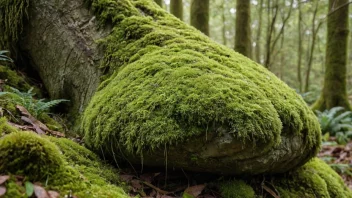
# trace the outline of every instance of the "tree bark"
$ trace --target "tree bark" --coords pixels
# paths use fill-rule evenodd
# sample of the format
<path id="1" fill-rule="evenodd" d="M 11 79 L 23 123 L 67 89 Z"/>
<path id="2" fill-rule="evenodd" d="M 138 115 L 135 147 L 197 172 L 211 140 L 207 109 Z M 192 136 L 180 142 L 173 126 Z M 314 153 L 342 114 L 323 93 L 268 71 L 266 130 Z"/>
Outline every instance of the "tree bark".
<path id="1" fill-rule="evenodd" d="M 236 9 L 236 20 L 235 41 L 235 45 L 234 50 L 250 58 L 251 58 L 252 54 L 251 34 L 250 13 L 250 0 L 237 0 Z"/>
<path id="2" fill-rule="evenodd" d="M 190 15 L 191 19 L 191 25 L 196 28 L 202 32 L 206 35 L 209 36 L 209 0 L 192 0 L 191 5 L 191 11 Z"/>
<path id="3" fill-rule="evenodd" d="M 101 71 L 97 66 L 103 56 L 103 51 L 98 46 L 96 41 L 108 35 L 111 29 L 107 27 L 99 30 L 99 24 L 94 15 L 86 7 L 83 0 L 63 0 L 59 2 L 52 0 L 38 0 L 34 1 L 30 1 L 29 13 L 28 14 L 30 19 L 24 27 L 23 37 L 20 41 L 20 46 L 38 72 L 51 98 L 65 98 L 70 100 L 70 112 L 81 112 L 90 100 L 100 82 Z"/>
<path id="4" fill-rule="evenodd" d="M 226 30 L 226 21 L 225 10 L 226 12 L 225 5 L 225 0 L 223 0 L 221 5 L 222 21 L 223 25 L 222 23 L 222 35 L 223 45 L 225 45 L 226 47 L 227 43 Z"/>
<path id="5" fill-rule="evenodd" d="M 256 40 L 255 53 L 256 60 L 258 63 L 262 63 L 261 56 L 261 41 L 262 26 L 263 8 L 264 0 L 260 0 L 259 6 L 259 15 L 258 24 L 258 28 L 256 36 Z"/>
<path id="6" fill-rule="evenodd" d="M 322 24 L 322 21 L 318 22 L 318 24 L 317 25 L 316 17 L 318 10 L 318 2 L 316 2 L 315 9 L 313 14 L 312 27 L 312 40 L 308 56 L 308 60 L 306 76 L 305 81 L 305 87 L 304 92 L 308 92 L 310 83 L 309 82 L 310 74 L 313 62 L 314 53 L 316 41 L 317 35 Z"/>
<path id="7" fill-rule="evenodd" d="M 351 106 L 347 98 L 346 81 L 346 74 L 347 50 L 347 46 L 349 29 L 348 22 L 349 6 L 345 6 L 341 7 L 343 5 L 347 5 L 349 0 L 329 0 L 329 10 L 327 28 L 328 33 L 327 36 L 326 57 L 325 70 L 324 83 L 322 93 L 320 97 L 313 106 L 313 109 L 323 110 L 326 109 L 330 109 L 334 107 L 339 106 L 343 107 L 347 110 L 351 110 Z"/>
<path id="8" fill-rule="evenodd" d="M 298 89 L 301 94 L 303 90 L 302 87 L 302 76 L 301 72 L 302 64 L 302 55 L 303 51 L 302 38 L 302 16 L 301 3 L 298 3 L 298 13 L 299 11 L 298 20 L 298 55 L 297 71 Z"/>
<path id="9" fill-rule="evenodd" d="M 276 0 L 275 5 L 272 5 L 271 0 L 268 0 L 267 3 L 268 7 L 267 14 L 268 23 L 270 22 L 267 27 L 266 44 L 265 48 L 266 50 L 266 54 L 265 58 L 264 65 L 266 68 L 270 69 L 271 59 L 271 49 L 272 37 L 274 30 L 277 17 L 278 13 L 278 4 Z M 270 18 L 272 10 L 273 14 L 272 18 Z"/>
<path id="10" fill-rule="evenodd" d="M 175 16 L 181 20 L 183 20 L 183 1 L 181 0 L 171 0 L 170 3 L 170 12 Z"/>

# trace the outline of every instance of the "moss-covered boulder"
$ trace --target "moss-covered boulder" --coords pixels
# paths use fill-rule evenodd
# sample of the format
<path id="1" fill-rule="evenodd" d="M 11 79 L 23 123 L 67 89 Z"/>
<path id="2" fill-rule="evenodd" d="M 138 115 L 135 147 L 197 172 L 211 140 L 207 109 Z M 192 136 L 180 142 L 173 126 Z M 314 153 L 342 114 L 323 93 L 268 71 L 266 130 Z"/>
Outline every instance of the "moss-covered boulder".
<path id="1" fill-rule="evenodd" d="M 62 197 L 71 193 L 76 196 L 84 198 L 91 197 L 125 197 L 129 197 L 119 185 L 118 172 L 114 169 L 100 162 L 97 156 L 93 153 L 85 148 L 70 140 L 44 136 L 40 136 L 32 132 L 17 131 L 6 124 L 2 119 L 0 127 L 1 133 L 5 134 L 0 139 L 0 175 L 11 175 L 11 177 L 5 184 L 7 191 L 4 198 L 27 197 L 25 187 L 20 183 L 16 183 L 15 175 L 24 176 L 25 181 L 36 182 L 41 182 L 47 190 L 53 190 L 59 192 Z"/>
<path id="2" fill-rule="evenodd" d="M 107 78 L 100 86 L 84 112 L 82 126 L 86 141 L 91 148 L 104 151 L 106 155 L 128 159 L 130 162 L 153 166 L 165 166 L 183 168 L 189 170 L 231 174 L 242 174 L 277 173 L 284 172 L 304 163 L 317 153 L 320 143 L 320 129 L 315 117 L 300 96 L 266 69 L 253 61 L 213 41 L 193 28 L 185 24 L 161 9 L 149 0 L 121 0 L 117 1 L 91 0 L 91 7 L 102 24 L 112 24 L 114 28 L 111 34 L 100 42 L 106 47 L 105 57 L 101 65 L 107 72 Z"/>

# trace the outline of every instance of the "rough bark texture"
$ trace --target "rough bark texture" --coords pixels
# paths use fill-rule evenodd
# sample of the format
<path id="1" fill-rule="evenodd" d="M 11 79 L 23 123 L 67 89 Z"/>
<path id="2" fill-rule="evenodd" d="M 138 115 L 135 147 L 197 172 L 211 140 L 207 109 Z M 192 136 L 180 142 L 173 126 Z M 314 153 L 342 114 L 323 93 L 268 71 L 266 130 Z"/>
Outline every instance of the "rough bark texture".
<path id="1" fill-rule="evenodd" d="M 29 14 L 29 20 L 24 27 L 23 37 L 19 44 L 29 57 L 34 67 L 38 71 L 43 82 L 49 93 L 51 98 L 65 98 L 69 99 L 72 106 L 72 112 L 82 111 L 84 106 L 88 103 L 99 83 L 101 73 L 98 66 L 103 53 L 98 47 L 97 40 L 102 38 L 109 33 L 110 28 L 98 29 L 99 26 L 93 14 L 89 12 L 87 6 L 85 6 L 83 0 L 72 1 L 68 0 L 59 1 L 51 0 L 38 0 L 34 1 L 30 1 Z"/>
<path id="2" fill-rule="evenodd" d="M 257 62 L 260 63 L 262 62 L 261 57 L 261 42 L 262 28 L 263 18 L 262 20 L 263 14 L 263 8 L 264 0 L 260 0 L 259 5 L 259 12 L 258 27 L 256 37 L 255 55 L 256 59 Z"/>
<path id="3" fill-rule="evenodd" d="M 191 7 L 191 11 L 190 15 L 191 19 L 191 25 L 196 28 L 202 32 L 206 35 L 209 35 L 209 0 L 192 0 Z"/>
<path id="4" fill-rule="evenodd" d="M 170 3 L 170 12 L 175 16 L 181 20 L 183 20 L 183 0 L 171 0 Z"/>
<path id="5" fill-rule="evenodd" d="M 346 81 L 347 47 L 349 30 L 348 21 L 349 6 L 346 7 L 348 0 L 329 0 L 329 11 L 327 27 L 328 29 L 327 39 L 324 84 L 321 96 L 320 97 L 317 102 L 313 105 L 313 109 L 323 110 L 326 109 L 330 109 L 334 107 L 339 106 L 346 108 L 346 110 L 351 110 L 351 106 L 347 98 Z M 338 7 L 339 9 L 335 11 Z"/>
<path id="6" fill-rule="evenodd" d="M 235 40 L 235 45 L 234 49 L 238 52 L 250 58 L 251 58 L 252 54 L 251 33 L 251 29 L 250 24 L 251 26 L 250 19 L 250 0 L 237 0 L 236 9 L 236 19 Z"/>

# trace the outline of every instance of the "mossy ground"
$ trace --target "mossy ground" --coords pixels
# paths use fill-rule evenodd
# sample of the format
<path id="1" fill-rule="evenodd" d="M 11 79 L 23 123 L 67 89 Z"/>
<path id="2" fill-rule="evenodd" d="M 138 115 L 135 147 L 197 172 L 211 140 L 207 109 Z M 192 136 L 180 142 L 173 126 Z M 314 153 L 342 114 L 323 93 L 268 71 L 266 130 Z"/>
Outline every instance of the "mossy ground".
<path id="1" fill-rule="evenodd" d="M 280 134 L 285 133 L 295 133 L 301 136 L 307 148 L 308 159 L 317 153 L 320 143 L 320 132 L 319 125 L 314 115 L 302 99 L 294 91 L 263 67 L 223 46 L 217 44 L 193 28 L 188 26 L 155 5 L 152 1 L 142 0 L 123 0 L 117 1 L 91 0 L 91 7 L 103 24 L 110 24 L 114 25 L 113 32 L 100 42 L 106 47 L 106 54 L 101 66 L 106 71 L 105 80 L 100 86 L 87 108 L 83 116 L 82 129 L 86 141 L 92 148 L 110 150 L 111 143 L 122 146 L 132 153 L 139 153 L 178 144 L 194 137 L 204 135 L 208 132 L 215 133 L 220 127 L 238 139 L 250 141 L 254 145 L 258 142 L 265 142 L 265 147 L 259 150 L 266 150 L 280 144 Z"/>
<path id="2" fill-rule="evenodd" d="M 58 191 L 63 196 L 71 192 L 78 197 L 128 197 L 122 188 L 116 185 L 120 185 L 118 177 L 118 172 L 114 169 L 100 162 L 96 155 L 85 148 L 70 140 L 44 136 L 40 136 L 32 132 L 27 132 L 19 131 L 7 125 L 6 119 L 1 118 L 1 129 L 7 129 L 1 132 L 6 134 L 0 140 L 0 174 L 20 175 L 25 176 L 26 181 L 37 182 L 41 182 L 48 189 Z M 26 197 L 24 188 L 16 184 L 12 178 L 5 184 L 8 190 L 5 197 Z"/>
<path id="3" fill-rule="evenodd" d="M 260 185 L 264 182 L 272 191 L 278 193 L 279 197 L 284 198 L 298 198 L 305 197 L 309 198 L 320 197 L 325 197 L 338 198 L 336 197 L 347 198 L 352 197 L 352 191 L 344 184 L 342 179 L 334 170 L 321 160 L 317 158 L 314 158 L 303 166 L 297 169 L 284 174 L 268 177 L 270 176 L 264 176 L 256 179 L 257 181 L 246 183 L 241 180 L 237 180 L 220 183 L 220 189 L 222 196 L 226 198 L 245 197 L 258 197 L 263 196 L 263 192 L 267 193 Z M 253 183 L 259 184 L 259 187 L 253 184 Z"/>

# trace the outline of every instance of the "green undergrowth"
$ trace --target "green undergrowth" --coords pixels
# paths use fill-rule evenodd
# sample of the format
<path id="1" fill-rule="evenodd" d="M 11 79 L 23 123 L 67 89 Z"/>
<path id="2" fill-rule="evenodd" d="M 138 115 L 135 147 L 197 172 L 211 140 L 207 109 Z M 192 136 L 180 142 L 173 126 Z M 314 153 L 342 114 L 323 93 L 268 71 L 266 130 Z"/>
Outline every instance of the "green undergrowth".
<path id="1" fill-rule="evenodd" d="M 227 198 L 244 198 L 242 197 L 250 198 L 254 198 L 256 197 L 255 192 L 252 187 L 241 180 L 231 180 L 233 181 L 229 181 L 221 183 L 220 184 L 220 190 L 222 197 Z"/>
<path id="2" fill-rule="evenodd" d="M 342 179 L 331 167 L 321 160 L 317 158 L 314 158 L 303 166 L 297 169 L 284 174 L 278 175 L 271 177 L 266 176 L 258 178 L 256 183 L 260 186 L 253 185 L 253 181 L 248 183 L 247 183 L 242 180 L 234 180 L 220 183 L 220 192 L 224 198 L 255 197 L 259 197 L 263 196 L 263 193 L 269 193 L 260 185 L 265 183 L 266 187 L 281 198 L 302 198 L 300 197 L 313 198 L 317 197 L 334 198 L 339 197 L 344 198 L 348 198 L 352 197 L 352 192 L 344 183 Z"/>
<path id="3" fill-rule="evenodd" d="M 185 24 L 158 7 L 152 1 L 144 0 L 121 0 L 117 1 L 97 0 L 91 0 L 91 7 L 102 24 L 110 24 L 114 26 L 112 33 L 100 42 L 106 49 L 105 57 L 100 66 L 106 71 L 105 78 L 84 113 L 81 126 L 87 142 L 92 148 L 109 150 L 112 143 L 122 145 L 131 153 L 139 153 L 179 143 L 188 140 L 192 137 L 215 133 L 220 129 L 225 130 L 236 138 L 244 141 L 259 142 L 265 142 L 265 147 L 261 150 L 267 150 L 279 144 L 281 133 L 291 133 L 300 134 L 307 149 L 308 159 L 317 153 L 320 143 L 320 132 L 319 125 L 314 115 L 302 99 L 294 91 L 263 67 L 230 49 L 216 43 L 195 29 Z"/>
<path id="4" fill-rule="evenodd" d="M 7 125 L 5 118 L 0 118 L 0 128 L 2 135 L 0 139 L 0 175 L 20 175 L 25 176 L 25 180 L 33 182 L 40 182 L 48 190 L 56 190 L 62 197 L 71 193 L 78 197 L 128 197 L 124 192 L 120 185 L 117 171 L 109 166 L 101 163 L 97 156 L 85 148 L 70 140 L 44 136 L 40 136 L 32 132 L 19 131 Z M 16 184 L 13 178 L 6 183 L 7 192 L 5 197 L 26 197 L 24 188 Z"/>
<path id="5" fill-rule="evenodd" d="M 8 87 L 15 87 L 21 91 L 25 91 L 29 90 L 32 86 L 26 81 L 24 76 L 20 76 L 16 71 L 9 69 L 9 67 L 0 65 L 0 79 L 4 81 L 5 81 L 5 85 L 8 85 L 3 87 L 5 88 L 3 89 L 8 90 Z M 39 94 L 39 90 L 37 89 L 35 89 L 35 93 Z"/>
<path id="6" fill-rule="evenodd" d="M 286 175 L 286 177 L 280 178 L 273 182 L 277 185 L 275 185 L 280 193 L 281 197 L 321 197 L 352 197 L 352 192 L 344 183 L 342 179 L 331 167 L 321 160 L 317 158 L 315 158 L 309 162 L 305 165 L 299 168 L 295 171 L 293 171 Z"/>
<path id="7" fill-rule="evenodd" d="M 0 65 L 0 79 L 2 82 L 0 85 L 1 89 L 0 94 L 0 107 L 3 114 L 7 116 L 9 120 L 16 123 L 20 122 L 22 114 L 16 109 L 16 105 L 20 105 L 25 107 L 34 117 L 44 123 L 49 129 L 58 131 L 62 131 L 64 130 L 61 124 L 49 116 L 46 106 L 47 102 L 38 103 L 39 100 L 34 97 L 41 97 L 42 95 L 41 90 L 33 85 L 28 83 L 25 75 L 21 75 L 17 72 L 11 69 L 7 66 Z"/>

